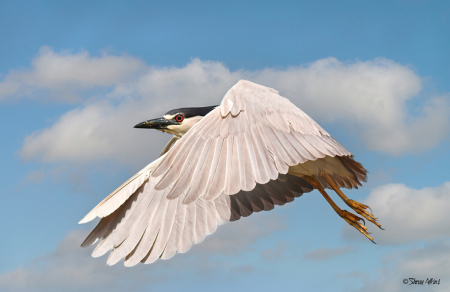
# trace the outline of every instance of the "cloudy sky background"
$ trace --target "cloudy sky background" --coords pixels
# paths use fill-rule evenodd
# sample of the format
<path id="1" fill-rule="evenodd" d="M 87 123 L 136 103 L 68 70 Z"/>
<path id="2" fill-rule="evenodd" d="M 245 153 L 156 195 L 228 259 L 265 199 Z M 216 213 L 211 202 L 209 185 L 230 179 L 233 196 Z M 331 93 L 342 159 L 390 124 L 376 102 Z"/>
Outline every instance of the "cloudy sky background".
<path id="1" fill-rule="evenodd" d="M 0 291 L 183 291 L 193 289 L 204 291 L 299 289 L 311 291 L 448 291 L 450 287 L 450 180 L 448 167 L 450 160 L 450 5 L 443 1 L 380 1 L 371 3 L 355 1 L 273 2 L 269 1 L 221 2 L 207 1 L 133 2 L 79 1 L 71 3 L 3 1 L 0 10 L 0 108 L 1 134 L 0 235 Z M 125 269 L 121 264 L 106 267 L 106 257 L 90 258 L 92 248 L 82 249 L 78 247 L 95 223 L 80 225 L 76 223 L 93 207 L 119 185 L 156 157 L 170 137 L 164 133 L 132 129 L 134 125 L 144 120 L 158 117 L 174 107 L 218 105 L 226 91 L 240 79 L 247 79 L 276 89 L 315 119 L 369 170 L 369 181 L 360 189 L 346 192 L 349 197 L 370 205 L 386 231 L 367 226 L 378 244 L 373 244 L 339 218 L 318 192 L 306 194 L 292 203 L 221 227 L 201 244 L 167 261 Z M 440 285 L 409 286 L 403 284 L 403 278 L 441 278 Z M 332 195 L 341 208 L 346 208 L 336 196 Z"/>

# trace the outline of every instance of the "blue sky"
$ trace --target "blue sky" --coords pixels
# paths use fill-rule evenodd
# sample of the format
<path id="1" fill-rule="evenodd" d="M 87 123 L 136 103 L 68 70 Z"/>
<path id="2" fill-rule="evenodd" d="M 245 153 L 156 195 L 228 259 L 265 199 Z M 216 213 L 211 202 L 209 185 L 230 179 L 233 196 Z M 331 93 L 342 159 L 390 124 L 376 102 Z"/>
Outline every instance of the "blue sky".
<path id="1" fill-rule="evenodd" d="M 319 291 L 410 291 L 413 287 L 402 284 L 404 278 L 441 278 L 441 285 L 417 287 L 421 291 L 444 291 L 450 288 L 450 228 L 447 211 L 450 206 L 449 154 L 450 77 L 450 5 L 445 1 L 165 1 L 73 1 L 2 1 L 0 12 L 0 77 L 1 167 L 0 203 L 3 209 L 0 215 L 0 286 L 2 291 L 97 291 L 112 290 L 147 291 L 224 290 L 250 288 L 264 291 L 276 289 L 301 289 Z M 310 115 L 351 152 L 369 171 L 369 181 L 363 188 L 346 192 L 349 197 L 369 204 L 387 231 L 381 232 L 370 226 L 377 245 L 370 243 L 338 217 L 317 192 L 306 194 L 291 204 L 225 225 L 187 253 L 152 265 L 141 265 L 128 269 L 119 264 L 113 267 L 106 266 L 106 257 L 91 259 L 92 248 L 79 249 L 84 236 L 95 224 L 77 225 L 78 221 L 94 206 L 124 181 L 155 158 L 170 136 L 160 133 L 139 131 L 132 128 L 138 122 L 161 115 L 172 108 L 218 104 L 228 88 L 240 79 L 248 79 L 276 89 Z"/>

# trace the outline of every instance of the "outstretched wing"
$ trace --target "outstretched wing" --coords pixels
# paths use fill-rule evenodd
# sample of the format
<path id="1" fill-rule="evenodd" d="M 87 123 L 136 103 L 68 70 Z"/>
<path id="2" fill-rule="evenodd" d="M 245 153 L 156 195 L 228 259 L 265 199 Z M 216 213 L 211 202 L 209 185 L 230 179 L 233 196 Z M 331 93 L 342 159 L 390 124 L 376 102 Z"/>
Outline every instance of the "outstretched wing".
<path id="1" fill-rule="evenodd" d="M 257 185 L 255 189 L 249 192 L 242 191 L 235 195 L 230 196 L 223 193 L 213 200 L 206 200 L 203 196 L 189 204 L 183 204 L 183 198 L 184 194 L 174 199 L 168 199 L 167 195 L 171 188 L 170 186 L 164 190 L 154 190 L 156 180 L 150 177 L 120 206 L 113 212 L 104 217 L 111 210 L 109 205 L 102 204 L 94 209 L 96 215 L 103 218 L 82 244 L 83 247 L 89 246 L 101 239 L 92 255 L 97 258 L 112 250 L 107 262 L 110 266 L 116 263 L 121 259 L 125 257 L 125 266 L 132 266 L 140 262 L 151 263 L 159 258 L 168 259 L 177 253 L 183 253 L 189 250 L 192 245 L 203 241 L 206 236 L 214 232 L 218 226 L 228 221 L 234 221 L 260 211 L 273 209 L 275 205 L 283 205 L 313 189 L 311 185 L 301 178 L 287 174 L 264 185 Z"/>
<path id="2" fill-rule="evenodd" d="M 80 223 L 87 222 L 98 216 L 102 218 L 97 226 L 86 239 L 82 246 L 88 246 L 101 239 L 92 256 L 100 256 L 113 249 L 107 264 L 114 264 L 125 256 L 125 266 L 130 266 L 140 262 L 150 263 L 161 257 L 165 259 L 172 257 L 175 253 L 187 251 L 193 243 L 199 243 L 219 225 L 227 221 L 234 221 L 258 211 L 273 209 L 275 205 L 283 205 L 313 188 L 306 180 L 288 173 L 289 167 L 329 156 L 352 156 L 349 152 L 308 116 L 285 98 L 281 97 L 275 90 L 246 81 L 240 81 L 228 91 L 219 107 L 212 111 L 177 141 L 171 141 L 170 150 L 141 171 L 90 212 Z"/>
<path id="3" fill-rule="evenodd" d="M 213 110 L 183 136 L 152 173 L 152 177 L 161 177 L 155 188 L 162 191 L 172 184 L 174 186 L 168 193 L 168 199 L 174 199 L 183 194 L 183 203 L 188 204 L 194 202 L 198 197 L 203 197 L 207 200 L 214 200 L 223 192 L 228 195 L 233 195 L 242 190 L 247 191 L 254 189 L 256 184 L 264 184 L 277 179 L 279 174 L 286 174 L 291 166 L 329 156 L 351 156 L 351 153 L 337 142 L 322 128 L 307 115 L 275 90 L 247 81 L 239 81 L 225 96 L 220 106 Z"/>
<path id="4" fill-rule="evenodd" d="M 125 266 L 131 266 L 140 262 L 151 263 L 161 257 L 167 259 L 171 257 L 177 252 L 186 252 L 192 244 L 201 242 L 205 236 L 214 232 L 217 226 L 230 219 L 229 196 L 221 196 L 212 201 L 207 201 L 201 198 L 188 205 L 182 204 L 181 197 L 170 201 L 166 197 L 169 189 L 158 191 L 154 189 L 154 180 L 149 179 L 137 189 L 129 199 L 113 213 L 102 219 L 97 226 L 86 239 L 81 246 L 88 246 L 94 243 L 97 239 L 102 238 L 92 255 L 96 257 L 100 256 L 113 249 L 107 262 L 110 266 L 125 257 Z"/>

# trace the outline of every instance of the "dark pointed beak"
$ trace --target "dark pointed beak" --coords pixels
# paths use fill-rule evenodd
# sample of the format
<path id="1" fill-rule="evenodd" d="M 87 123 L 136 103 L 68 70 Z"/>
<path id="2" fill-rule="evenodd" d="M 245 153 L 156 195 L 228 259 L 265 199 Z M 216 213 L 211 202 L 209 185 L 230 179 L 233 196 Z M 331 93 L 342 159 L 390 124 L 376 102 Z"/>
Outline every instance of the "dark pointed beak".
<path id="1" fill-rule="evenodd" d="M 170 120 L 168 120 L 164 118 L 158 118 L 156 119 L 148 120 L 140 123 L 134 126 L 134 128 L 138 128 L 157 129 L 165 129 L 168 127 L 167 126 L 175 124 Z"/>

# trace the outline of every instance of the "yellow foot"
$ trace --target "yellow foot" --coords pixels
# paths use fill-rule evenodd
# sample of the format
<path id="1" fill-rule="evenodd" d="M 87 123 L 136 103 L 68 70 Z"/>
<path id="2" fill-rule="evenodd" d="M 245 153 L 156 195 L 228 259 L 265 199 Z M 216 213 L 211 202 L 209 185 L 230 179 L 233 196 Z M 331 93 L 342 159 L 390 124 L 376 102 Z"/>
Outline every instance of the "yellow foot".
<path id="1" fill-rule="evenodd" d="M 348 223 L 359 231 L 374 243 L 375 243 L 372 237 L 370 236 L 367 228 L 358 221 L 364 221 L 363 219 L 345 210 L 340 210 L 339 215 L 341 217 Z"/>
<path id="2" fill-rule="evenodd" d="M 356 212 L 377 226 L 381 229 L 384 230 L 378 222 L 375 222 L 378 220 L 372 214 L 366 211 L 366 209 L 367 209 L 371 210 L 369 206 L 363 204 L 355 201 L 351 199 L 344 200 L 346 201 L 344 202 Z"/>
<path id="3" fill-rule="evenodd" d="M 366 209 L 370 209 L 371 210 L 369 206 L 360 203 L 348 198 L 339 188 L 329 176 L 325 171 L 323 174 L 322 172 L 322 177 L 341 198 L 344 202 L 356 212 L 377 226 L 381 229 L 384 230 L 378 222 L 375 222 L 378 220 L 372 214 L 366 211 Z"/>

